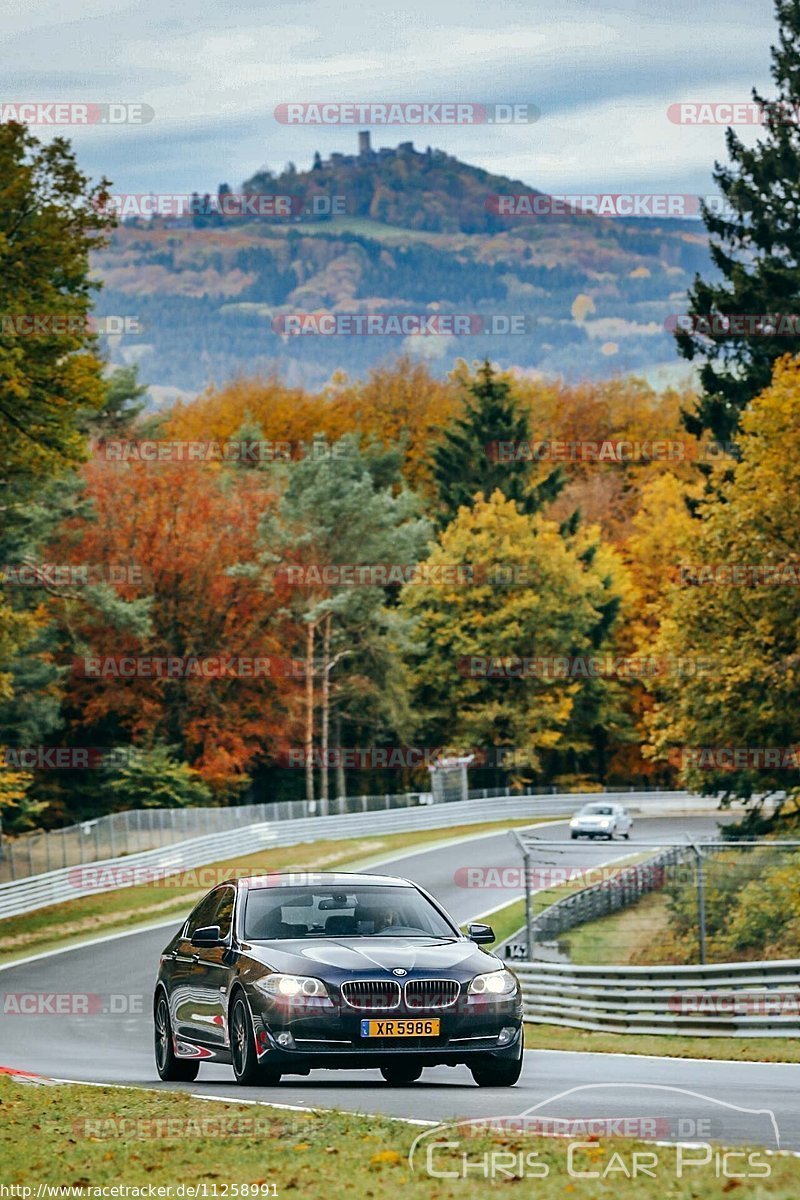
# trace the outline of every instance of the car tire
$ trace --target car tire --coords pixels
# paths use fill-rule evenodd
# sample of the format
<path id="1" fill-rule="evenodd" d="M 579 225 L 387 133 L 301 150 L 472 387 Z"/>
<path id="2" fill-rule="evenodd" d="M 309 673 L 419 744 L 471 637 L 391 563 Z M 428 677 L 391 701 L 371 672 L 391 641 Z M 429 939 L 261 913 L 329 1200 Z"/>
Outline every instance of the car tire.
<path id="1" fill-rule="evenodd" d="M 523 1062 L 522 1056 L 515 1060 L 485 1060 L 470 1067 L 474 1081 L 480 1087 L 510 1087 L 516 1084 L 521 1074 Z"/>
<path id="2" fill-rule="evenodd" d="M 160 991 L 154 1010 L 154 1035 L 156 1066 L 160 1079 L 169 1082 L 190 1082 L 196 1079 L 200 1065 L 197 1060 L 177 1058 L 174 1049 L 168 1001 L 164 992 Z"/>
<path id="3" fill-rule="evenodd" d="M 630 839 L 630 830 L 622 835 L 625 841 Z"/>
<path id="4" fill-rule="evenodd" d="M 578 838 L 578 833 L 576 832 L 571 832 L 571 837 L 573 840 Z"/>
<path id="5" fill-rule="evenodd" d="M 416 1082 L 422 1074 L 422 1067 L 411 1063 L 393 1063 L 379 1068 L 386 1083 L 392 1086 L 401 1086 Z"/>
<path id="6" fill-rule="evenodd" d="M 246 1086 L 269 1086 L 279 1084 L 282 1073 L 265 1065 L 259 1064 L 255 1044 L 255 1036 L 248 1004 L 243 992 L 237 990 L 232 1003 L 229 1021 L 231 1060 L 237 1083 Z"/>

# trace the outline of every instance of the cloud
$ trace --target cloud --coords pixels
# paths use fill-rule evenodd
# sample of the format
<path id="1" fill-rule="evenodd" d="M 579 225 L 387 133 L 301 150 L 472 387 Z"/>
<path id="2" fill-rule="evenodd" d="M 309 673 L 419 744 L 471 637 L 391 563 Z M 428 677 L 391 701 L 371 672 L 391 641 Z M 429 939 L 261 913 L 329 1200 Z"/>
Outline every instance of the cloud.
<path id="1" fill-rule="evenodd" d="M 602 10 L 588 11 L 585 0 L 562 0 L 552 12 L 532 11 L 528 0 L 499 0 L 488 9 L 481 0 L 407 0 L 388 20 L 385 10 L 333 0 L 273 0 L 267 14 L 259 0 L 231 0 L 224 6 L 168 6 L 148 0 L 132 4 L 101 0 L 44 0 L 5 15 L 6 37 L 0 57 L 5 99 L 136 101 L 152 104 L 158 117 L 146 130 L 75 130 L 74 140 L 86 170 L 111 175 L 120 191 L 213 189 L 223 178 L 236 185 L 263 164 L 279 168 L 288 158 L 307 165 L 314 150 L 352 149 L 355 130 L 281 127 L 272 116 L 276 105 L 290 100 L 463 100 L 536 104 L 543 120 L 531 126 L 373 129 L 373 142 L 386 145 L 409 139 L 438 146 L 471 162 L 546 188 L 629 189 L 636 183 L 695 192 L 724 150 L 721 128 L 689 129 L 668 124 L 664 109 L 674 100 L 748 98 L 752 83 L 767 86 L 768 48 L 775 35 L 771 0 L 676 0 L 660 10 L 645 0 L 609 0 Z"/>

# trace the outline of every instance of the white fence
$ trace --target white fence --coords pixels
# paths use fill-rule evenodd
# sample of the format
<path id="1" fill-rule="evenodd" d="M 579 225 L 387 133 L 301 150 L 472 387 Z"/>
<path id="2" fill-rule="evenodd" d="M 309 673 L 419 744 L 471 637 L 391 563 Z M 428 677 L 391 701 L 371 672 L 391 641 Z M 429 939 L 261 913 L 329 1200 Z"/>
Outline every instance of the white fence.
<path id="1" fill-rule="evenodd" d="M 204 836 L 235 830 L 257 823 L 325 815 L 345 815 L 416 807 L 432 802 L 431 793 L 412 792 L 403 794 L 379 794 L 332 798 L 327 801 L 292 800 L 224 807 L 149 808 L 123 811 L 85 820 L 73 825 L 49 831 L 39 830 L 13 837 L 0 835 L 0 884 L 64 868 L 141 852 Z M 510 795 L 509 788 L 471 789 L 464 798 L 476 799 Z M 555 787 L 530 788 L 526 794 L 546 796 L 558 793 Z M 459 793 L 449 799 L 460 802 L 463 798 Z"/>
<path id="2" fill-rule="evenodd" d="M 797 1037 L 800 1032 L 800 960 L 695 966 L 583 966 L 537 963 L 513 963 L 512 968 L 519 977 L 523 988 L 525 1021 L 543 1023 L 604 1032 L 708 1036 Z"/>
<path id="3" fill-rule="evenodd" d="M 0 885 L 0 919 L 118 887 L 130 886 L 235 856 L 254 854 L 271 848 L 327 839 L 352 838 L 501 820 L 573 813 L 585 800 L 584 794 L 562 794 L 545 797 L 522 796 L 480 799 L 335 816 L 321 816 L 257 822 L 241 828 L 190 839 L 153 850 L 57 870 Z M 662 799 L 686 795 L 682 793 L 641 794 Z"/>

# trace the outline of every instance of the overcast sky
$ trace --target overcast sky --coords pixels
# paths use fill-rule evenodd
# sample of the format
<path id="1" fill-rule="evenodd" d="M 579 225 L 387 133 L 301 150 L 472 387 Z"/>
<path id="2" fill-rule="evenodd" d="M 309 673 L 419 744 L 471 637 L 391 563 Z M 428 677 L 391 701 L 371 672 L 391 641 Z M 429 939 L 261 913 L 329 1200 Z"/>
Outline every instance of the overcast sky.
<path id="1" fill-rule="evenodd" d="M 293 101 L 446 101 L 532 103 L 542 112 L 539 123 L 498 128 L 372 127 L 373 145 L 431 144 L 470 162 L 549 191 L 636 191 L 709 192 L 712 160 L 725 157 L 723 127 L 691 128 L 670 123 L 665 112 L 673 102 L 749 100 L 752 85 L 769 90 L 769 47 L 776 33 L 771 0 L 613 0 L 608 5 L 585 0 L 493 0 L 381 0 L 371 5 L 351 0 L 181 0 L 138 0 L 133 5 L 106 0 L 0 0 L 2 100 L 142 102 L 156 110 L 153 122 L 141 127 L 70 129 L 82 166 L 96 177 L 105 172 L 124 192 L 214 190 L 223 179 L 235 188 L 261 165 L 278 169 L 289 159 L 306 168 L 315 149 L 353 151 L 357 140 L 355 127 L 291 128 L 274 120 L 275 105 Z"/>

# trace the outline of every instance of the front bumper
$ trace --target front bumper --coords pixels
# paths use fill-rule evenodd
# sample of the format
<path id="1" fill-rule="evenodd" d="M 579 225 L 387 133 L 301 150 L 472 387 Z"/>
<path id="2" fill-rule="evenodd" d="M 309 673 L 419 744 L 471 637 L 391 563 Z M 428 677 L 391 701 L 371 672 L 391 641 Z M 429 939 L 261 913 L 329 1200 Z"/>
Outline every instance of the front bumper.
<path id="1" fill-rule="evenodd" d="M 498 1059 L 517 1059 L 521 1053 L 522 1008 L 521 997 L 513 997 L 508 1000 L 474 1002 L 457 1006 L 456 1010 L 411 1010 L 401 1006 L 390 1011 L 353 1010 L 337 1005 L 331 1009 L 287 1010 L 277 1004 L 252 1002 L 254 1028 L 259 1061 L 274 1066 L 287 1073 L 318 1067 L 364 1067 L 379 1066 L 401 1055 L 413 1057 L 426 1065 L 455 1065 L 473 1062 L 476 1056 Z M 368 1038 L 361 1036 L 361 1022 L 363 1018 L 381 1019 L 385 1017 L 408 1019 L 433 1018 L 440 1020 L 440 1034 L 432 1037 Z M 292 1034 L 291 1046 L 279 1045 L 279 1034 Z M 505 1041 L 500 1040 L 502 1030 L 514 1032 Z"/>

